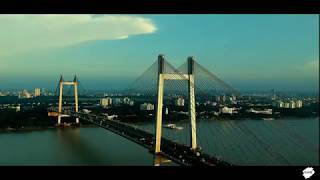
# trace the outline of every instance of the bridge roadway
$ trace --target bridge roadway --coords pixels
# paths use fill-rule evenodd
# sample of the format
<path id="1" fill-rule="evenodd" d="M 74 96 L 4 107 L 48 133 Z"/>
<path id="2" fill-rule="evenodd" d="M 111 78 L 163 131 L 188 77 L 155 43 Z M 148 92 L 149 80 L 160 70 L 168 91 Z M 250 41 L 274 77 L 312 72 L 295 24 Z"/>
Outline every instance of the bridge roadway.
<path id="1" fill-rule="evenodd" d="M 150 133 L 122 122 L 117 121 L 113 120 L 109 120 L 102 116 L 95 115 L 78 112 L 79 113 L 67 111 L 67 114 L 71 116 L 80 118 L 81 119 L 92 123 L 103 128 L 130 140 L 148 149 L 150 153 L 154 154 L 154 148 L 155 140 L 154 135 Z M 185 145 L 174 142 L 165 138 L 162 138 L 161 147 L 161 155 L 169 159 L 178 164 L 188 166 L 232 166 L 232 164 L 199 151 L 194 151 L 189 147 Z"/>

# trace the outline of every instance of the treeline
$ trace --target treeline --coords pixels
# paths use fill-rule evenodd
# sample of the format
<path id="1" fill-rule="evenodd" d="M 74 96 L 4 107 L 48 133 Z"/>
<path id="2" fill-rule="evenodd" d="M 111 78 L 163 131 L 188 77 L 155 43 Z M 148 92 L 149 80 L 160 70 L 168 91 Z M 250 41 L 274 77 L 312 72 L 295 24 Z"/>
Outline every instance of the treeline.
<path id="1" fill-rule="evenodd" d="M 14 110 L 1 110 L 0 113 L 0 128 L 2 129 L 7 128 L 11 128 L 18 129 L 24 127 L 35 127 L 39 128 L 46 127 L 54 126 L 56 122 L 52 117 L 48 117 L 47 110 L 44 108 L 35 108 L 31 110 L 26 110 L 17 112 Z"/>

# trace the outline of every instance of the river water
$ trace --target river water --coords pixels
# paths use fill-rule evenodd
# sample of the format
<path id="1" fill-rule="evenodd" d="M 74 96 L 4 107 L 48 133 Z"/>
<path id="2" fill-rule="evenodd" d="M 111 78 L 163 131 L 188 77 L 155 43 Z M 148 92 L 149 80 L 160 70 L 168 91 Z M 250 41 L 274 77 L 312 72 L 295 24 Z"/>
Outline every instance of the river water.
<path id="1" fill-rule="evenodd" d="M 319 118 L 299 119 L 292 118 L 283 120 L 239 120 L 235 121 L 227 120 L 203 120 L 197 124 L 198 136 L 198 144 L 206 153 L 220 157 L 223 159 L 238 165 L 293 165 L 312 166 L 319 165 Z M 117 165 L 138 165 L 148 166 L 153 165 L 154 157 L 144 148 L 104 129 L 96 127 L 84 127 L 80 128 L 51 129 L 21 132 L 4 132 L 0 133 L 0 165 Z M 163 128 L 163 133 L 165 137 L 181 143 L 189 144 L 190 139 L 188 122 L 182 122 L 175 123 L 185 129 L 181 130 L 175 130 Z M 135 125 L 147 131 L 153 132 L 154 128 L 154 123 L 140 123 Z M 175 165 L 171 163 L 165 165 Z"/>

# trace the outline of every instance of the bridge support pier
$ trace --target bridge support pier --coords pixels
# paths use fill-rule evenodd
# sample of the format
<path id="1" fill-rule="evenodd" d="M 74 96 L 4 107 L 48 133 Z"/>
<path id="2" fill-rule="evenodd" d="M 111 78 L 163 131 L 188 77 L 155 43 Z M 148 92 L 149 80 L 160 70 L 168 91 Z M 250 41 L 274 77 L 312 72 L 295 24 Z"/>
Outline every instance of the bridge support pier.
<path id="1" fill-rule="evenodd" d="M 155 154 L 154 157 L 154 166 L 160 166 L 161 164 L 173 162 L 169 159 L 168 159 L 162 155 L 158 154 Z"/>
<path id="2" fill-rule="evenodd" d="M 189 105 L 189 111 L 190 127 L 191 140 L 190 145 L 193 150 L 196 150 L 197 146 L 196 133 L 196 116 L 195 97 L 194 74 L 194 57 L 188 57 L 188 74 L 171 73 L 167 73 L 167 75 L 164 71 L 164 65 L 165 59 L 164 55 L 159 55 L 158 58 L 158 82 L 157 101 L 156 122 L 155 133 L 156 137 L 155 138 L 156 142 L 155 143 L 155 153 L 157 154 L 161 152 L 161 148 L 162 126 L 162 116 L 163 104 L 164 86 L 164 82 L 166 79 L 169 80 L 187 80 L 188 82 Z"/>

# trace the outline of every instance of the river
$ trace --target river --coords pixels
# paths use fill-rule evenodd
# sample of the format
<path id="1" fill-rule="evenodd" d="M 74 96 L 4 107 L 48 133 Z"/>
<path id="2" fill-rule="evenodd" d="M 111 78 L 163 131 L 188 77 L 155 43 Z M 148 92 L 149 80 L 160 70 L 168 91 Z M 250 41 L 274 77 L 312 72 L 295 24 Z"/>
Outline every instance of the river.
<path id="1" fill-rule="evenodd" d="M 299 119 L 292 118 L 283 120 L 240 120 L 236 121 L 226 120 L 202 120 L 197 124 L 198 134 L 198 144 L 205 152 L 219 157 L 235 164 L 244 165 L 291 165 L 314 166 L 319 165 L 319 118 Z M 83 127 L 81 128 L 49 129 L 33 131 L 3 132 L 0 133 L 0 165 L 113 165 L 118 166 L 127 165 L 148 166 L 153 165 L 154 157 L 144 148 L 104 129 L 96 127 Z M 163 129 L 165 137 L 183 143 L 189 143 L 189 127 L 187 122 L 178 122 L 177 125 L 185 128 L 182 130 Z M 137 126 L 152 133 L 155 126 L 151 123 L 138 123 Z M 165 165 L 174 165 L 172 162 Z"/>

